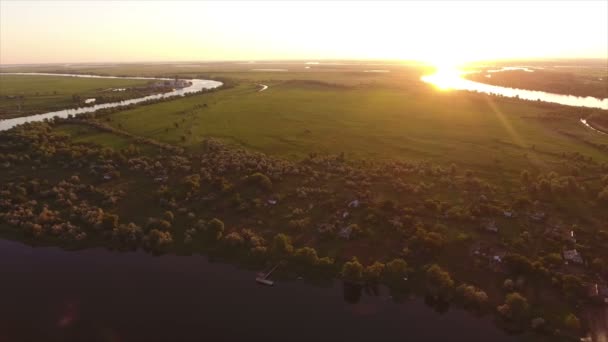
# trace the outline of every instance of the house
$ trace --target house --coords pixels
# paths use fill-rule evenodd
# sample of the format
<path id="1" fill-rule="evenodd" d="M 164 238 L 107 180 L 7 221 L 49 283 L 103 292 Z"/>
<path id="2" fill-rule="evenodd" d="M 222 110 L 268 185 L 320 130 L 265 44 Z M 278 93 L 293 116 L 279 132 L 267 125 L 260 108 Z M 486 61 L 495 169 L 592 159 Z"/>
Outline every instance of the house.
<path id="1" fill-rule="evenodd" d="M 352 228 L 349 226 L 343 228 L 338 232 L 338 236 L 344 239 L 350 239 L 351 234 L 352 232 Z"/>
<path id="2" fill-rule="evenodd" d="M 266 202 L 271 205 L 275 205 L 277 204 L 277 200 L 271 199 L 270 199 Z"/>
<path id="3" fill-rule="evenodd" d="M 503 213 L 504 217 L 508 218 L 512 218 L 514 215 L 514 213 L 510 211 L 503 211 Z"/>
<path id="4" fill-rule="evenodd" d="M 583 264 L 583 260 L 581 256 L 576 249 L 571 249 L 573 250 L 564 250 L 563 253 L 563 257 L 566 261 L 566 263 L 570 262 L 578 264 Z"/>
<path id="5" fill-rule="evenodd" d="M 165 183 L 168 179 L 168 177 L 166 176 L 162 176 L 154 178 L 154 181 L 157 183 Z"/>
<path id="6" fill-rule="evenodd" d="M 94 98 L 89 98 L 85 100 L 85 104 L 91 104 L 96 102 L 96 99 Z"/>
<path id="7" fill-rule="evenodd" d="M 106 173 L 103 177 L 104 180 L 110 180 L 112 179 L 111 175 L 107 174 Z"/>
<path id="8" fill-rule="evenodd" d="M 356 199 L 352 201 L 348 204 L 349 209 L 350 208 L 358 208 L 360 204 L 360 201 L 358 199 Z"/>
<path id="9" fill-rule="evenodd" d="M 575 235 L 573 229 L 572 231 L 571 229 L 569 234 L 568 239 L 574 243 L 576 243 L 576 240 Z"/>
<path id="10" fill-rule="evenodd" d="M 588 290 L 588 296 L 593 300 L 601 303 L 608 304 L 608 286 L 601 284 L 595 283 L 593 283 L 588 285 L 587 292 Z"/>
<path id="11" fill-rule="evenodd" d="M 546 218 L 546 214 L 543 212 L 536 212 L 532 214 L 531 213 L 530 218 L 534 221 L 541 222 Z"/>

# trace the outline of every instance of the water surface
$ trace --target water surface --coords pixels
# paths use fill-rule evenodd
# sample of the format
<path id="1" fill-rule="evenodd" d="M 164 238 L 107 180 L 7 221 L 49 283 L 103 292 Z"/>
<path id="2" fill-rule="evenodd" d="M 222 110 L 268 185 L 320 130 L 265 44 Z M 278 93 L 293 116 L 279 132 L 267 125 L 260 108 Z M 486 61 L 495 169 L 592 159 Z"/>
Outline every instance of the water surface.
<path id="1" fill-rule="evenodd" d="M 462 310 L 452 308 L 440 315 L 418 298 L 397 303 L 392 300 L 387 290 L 383 289 L 375 296 L 350 290 L 337 281 L 325 287 L 314 286 L 303 281 L 278 281 L 274 287 L 260 286 L 254 280 L 256 271 L 243 270 L 226 264 L 210 262 L 203 256 L 153 256 L 140 252 L 119 253 L 101 249 L 66 251 L 53 247 L 32 247 L 16 242 L 0 240 L 0 268 L 2 275 L 0 286 L 0 341 L 42 341 L 57 340 L 80 341 L 235 341 L 454 341 L 456 336 L 458 341 L 517 341 L 519 337 L 509 336 L 497 328 L 489 317 L 480 318 Z"/>
<path id="2" fill-rule="evenodd" d="M 521 99 L 535 101 L 540 101 L 570 106 L 597 108 L 608 110 L 608 98 L 582 97 L 570 95 L 565 95 L 545 92 L 497 86 L 473 81 L 463 78 L 461 73 L 454 72 L 446 73 L 439 72 L 435 74 L 423 76 L 421 80 L 427 83 L 433 84 L 443 89 L 464 90 Z"/>

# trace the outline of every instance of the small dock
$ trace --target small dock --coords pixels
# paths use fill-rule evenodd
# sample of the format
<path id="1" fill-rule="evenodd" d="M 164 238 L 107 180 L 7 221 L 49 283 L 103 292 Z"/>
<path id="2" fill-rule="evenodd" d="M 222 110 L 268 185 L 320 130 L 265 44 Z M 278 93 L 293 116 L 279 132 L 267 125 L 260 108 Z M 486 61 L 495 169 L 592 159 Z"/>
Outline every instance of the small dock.
<path id="1" fill-rule="evenodd" d="M 263 285 L 269 286 L 273 286 L 274 284 L 275 283 L 267 278 L 275 271 L 278 266 L 278 263 L 277 265 L 273 267 L 270 271 L 266 273 L 262 272 L 258 273 L 256 278 L 256 282 Z"/>

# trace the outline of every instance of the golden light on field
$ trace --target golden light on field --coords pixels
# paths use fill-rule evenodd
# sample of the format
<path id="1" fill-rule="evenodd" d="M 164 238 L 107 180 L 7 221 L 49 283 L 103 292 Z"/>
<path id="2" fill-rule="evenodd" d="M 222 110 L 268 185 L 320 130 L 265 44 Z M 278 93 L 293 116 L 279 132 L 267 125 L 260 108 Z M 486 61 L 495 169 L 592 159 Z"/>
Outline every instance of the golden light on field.
<path id="1" fill-rule="evenodd" d="M 87 62 L 240 60 L 287 59 L 382 59 L 423 61 L 443 65 L 449 63 L 503 58 L 588 57 L 605 58 L 608 54 L 608 5 L 607 1 L 505 2 L 443 2 L 439 1 L 421 2 L 346 2 L 246 2 L 144 1 L 120 2 L 72 1 L 56 2 L 0 1 L 0 63 Z"/>

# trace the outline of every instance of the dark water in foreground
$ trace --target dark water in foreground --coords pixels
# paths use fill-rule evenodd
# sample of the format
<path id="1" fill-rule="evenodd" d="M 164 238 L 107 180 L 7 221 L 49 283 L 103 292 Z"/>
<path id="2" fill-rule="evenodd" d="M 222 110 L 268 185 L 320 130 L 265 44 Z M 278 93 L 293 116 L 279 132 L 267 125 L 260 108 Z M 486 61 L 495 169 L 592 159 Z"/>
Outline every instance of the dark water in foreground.
<path id="1" fill-rule="evenodd" d="M 209 262 L 202 256 L 169 256 L 156 257 L 140 252 L 121 253 L 98 249 L 71 252 L 52 247 L 32 247 L 16 242 L 0 240 L 0 341 L 38 341 L 59 340 L 82 341 L 236 341 L 422 341 L 513 341 L 517 339 L 496 328 L 489 317 L 480 318 L 459 309 L 451 308 L 443 314 L 437 313 L 420 299 L 411 299 L 396 304 L 382 288 L 379 296 L 363 295 L 355 305 L 345 301 L 343 283 L 336 281 L 328 288 L 313 286 L 302 281 L 278 282 L 271 288 L 254 283 L 255 272 L 239 269 L 230 265 Z"/>

